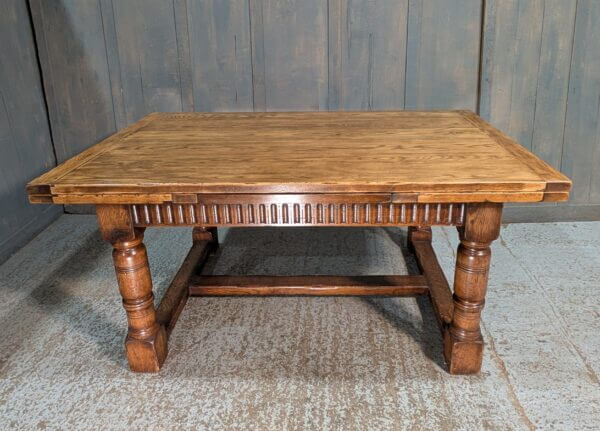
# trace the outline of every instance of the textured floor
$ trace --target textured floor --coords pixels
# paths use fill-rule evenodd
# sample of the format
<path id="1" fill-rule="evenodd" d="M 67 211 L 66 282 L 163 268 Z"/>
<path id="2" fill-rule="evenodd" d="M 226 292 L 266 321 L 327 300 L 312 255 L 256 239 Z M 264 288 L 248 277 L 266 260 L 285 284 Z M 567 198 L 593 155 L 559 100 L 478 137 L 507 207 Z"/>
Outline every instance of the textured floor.
<path id="1" fill-rule="evenodd" d="M 99 239 L 94 216 L 63 216 L 0 268 L 0 324 L 4 334 L 0 339 L 0 429 L 238 429 L 242 430 L 483 429 L 600 429 L 600 223 L 572 223 L 507 226 L 493 248 L 494 256 L 483 326 L 486 348 L 481 375 L 466 377 L 450 376 L 444 371 L 440 339 L 428 302 L 414 299 L 336 298 L 191 298 L 170 340 L 170 354 L 160 375 L 130 374 L 123 353 L 125 317 L 115 285 L 109 246 Z M 402 250 L 396 246 L 406 240 L 402 229 L 328 229 L 321 231 L 282 228 L 221 231 L 222 251 L 208 269 L 215 273 L 330 274 L 402 273 L 406 271 Z M 190 245 L 189 229 L 148 230 L 146 238 L 158 298 L 163 292 Z M 434 246 L 450 280 L 457 240 L 455 230 L 436 228 Z"/>

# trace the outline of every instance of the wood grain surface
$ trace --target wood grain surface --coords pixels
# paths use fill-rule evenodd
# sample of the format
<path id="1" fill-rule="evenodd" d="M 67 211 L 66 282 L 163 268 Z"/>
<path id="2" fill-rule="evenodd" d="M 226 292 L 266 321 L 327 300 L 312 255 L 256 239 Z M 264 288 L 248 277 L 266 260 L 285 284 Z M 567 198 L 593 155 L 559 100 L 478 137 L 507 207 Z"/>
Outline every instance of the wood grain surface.
<path id="1" fill-rule="evenodd" d="M 425 277 L 418 275 L 349 276 L 237 276 L 201 275 L 190 280 L 189 292 L 191 296 L 276 296 L 291 295 L 318 296 L 412 296 L 428 293 L 429 289 Z"/>
<path id="2" fill-rule="evenodd" d="M 567 192 L 571 182 L 564 176 L 472 113 L 466 111 L 391 112 L 201 113 L 153 114 L 30 183 L 28 192 L 35 196 L 50 196 L 56 203 L 157 203 L 176 200 L 177 194 L 196 193 L 388 193 L 399 192 L 413 194 L 412 202 L 543 201 L 545 192 Z M 556 200 L 567 195 L 563 193 L 551 196 Z"/>

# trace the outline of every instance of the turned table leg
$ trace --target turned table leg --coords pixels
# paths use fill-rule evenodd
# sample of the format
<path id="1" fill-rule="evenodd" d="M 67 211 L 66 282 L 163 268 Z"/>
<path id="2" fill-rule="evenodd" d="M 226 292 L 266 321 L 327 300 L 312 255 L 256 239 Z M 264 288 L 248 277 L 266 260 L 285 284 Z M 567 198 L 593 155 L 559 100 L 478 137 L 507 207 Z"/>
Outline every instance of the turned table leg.
<path id="1" fill-rule="evenodd" d="M 457 256 L 454 283 L 454 293 L 453 297 L 454 307 L 451 325 L 444 335 L 444 354 L 451 374 L 473 374 L 479 372 L 481 367 L 483 351 L 483 341 L 480 329 L 480 316 L 483 308 L 488 279 L 488 274 L 491 256 L 490 243 L 499 236 L 501 221 L 502 204 L 488 203 L 468 204 L 465 216 L 464 226 L 459 229 L 460 241 Z"/>
<path id="2" fill-rule="evenodd" d="M 129 364 L 131 370 L 141 372 L 158 372 L 167 355 L 167 336 L 164 327 L 157 323 L 152 288 L 152 283 L 146 250 L 143 242 L 143 229 L 133 228 L 130 219 L 129 207 L 118 205 L 97 205 L 97 213 L 101 232 L 104 238 L 113 244 L 113 258 L 118 283 L 128 321 L 128 332 L 125 342 L 126 352 Z"/>

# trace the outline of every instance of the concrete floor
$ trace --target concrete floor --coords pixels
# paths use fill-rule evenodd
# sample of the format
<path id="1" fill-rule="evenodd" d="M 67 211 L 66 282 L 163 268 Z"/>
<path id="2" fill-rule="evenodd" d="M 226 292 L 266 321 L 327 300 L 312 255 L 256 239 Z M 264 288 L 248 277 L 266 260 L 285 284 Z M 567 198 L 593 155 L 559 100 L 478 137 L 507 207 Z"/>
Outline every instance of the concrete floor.
<path id="1" fill-rule="evenodd" d="M 123 353 L 125 317 L 115 285 L 109 245 L 99 239 L 94 216 L 63 216 L 0 268 L 0 324 L 4 334 L 0 339 L 0 420 L 2 429 L 239 429 L 243 430 L 432 429 L 562 429 L 569 430 L 600 429 L 600 223 L 573 223 L 508 225 L 493 248 L 493 264 L 482 328 L 486 344 L 482 373 L 476 377 L 449 376 L 443 366 L 440 337 L 428 302 L 414 299 L 348 298 L 194 298 L 188 303 L 170 341 L 170 354 L 160 375 L 130 374 Z M 323 231 L 285 228 L 221 231 L 222 251 L 208 269 L 215 273 L 346 274 L 402 273 L 407 270 L 398 245 L 405 241 L 404 229 L 327 229 Z M 160 297 L 190 245 L 190 229 L 150 229 L 145 236 L 155 282 L 155 296 Z M 457 240 L 453 229 L 435 229 L 434 247 L 450 280 Z"/>

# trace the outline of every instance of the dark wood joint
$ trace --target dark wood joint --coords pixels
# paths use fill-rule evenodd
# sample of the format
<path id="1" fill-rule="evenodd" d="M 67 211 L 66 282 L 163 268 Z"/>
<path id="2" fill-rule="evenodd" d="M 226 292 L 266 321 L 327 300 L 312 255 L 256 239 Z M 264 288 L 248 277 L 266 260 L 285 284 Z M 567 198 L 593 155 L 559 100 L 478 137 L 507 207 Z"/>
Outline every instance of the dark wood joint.
<path id="1" fill-rule="evenodd" d="M 131 212 L 131 207 L 128 205 L 106 204 L 96 205 L 96 213 L 99 225 L 100 232 L 103 238 L 112 244 L 122 241 L 132 240 L 136 235 Z"/>
<path id="2" fill-rule="evenodd" d="M 414 241 L 427 241 L 432 242 L 432 234 L 431 227 L 421 226 L 409 226 L 408 231 L 407 238 L 409 247 L 411 247 Z"/>
<path id="3" fill-rule="evenodd" d="M 204 241 L 208 242 L 210 251 L 212 253 L 216 252 L 218 248 L 219 242 L 218 235 L 218 231 L 216 227 L 194 227 L 192 235 L 194 242 L 200 241 Z"/>

